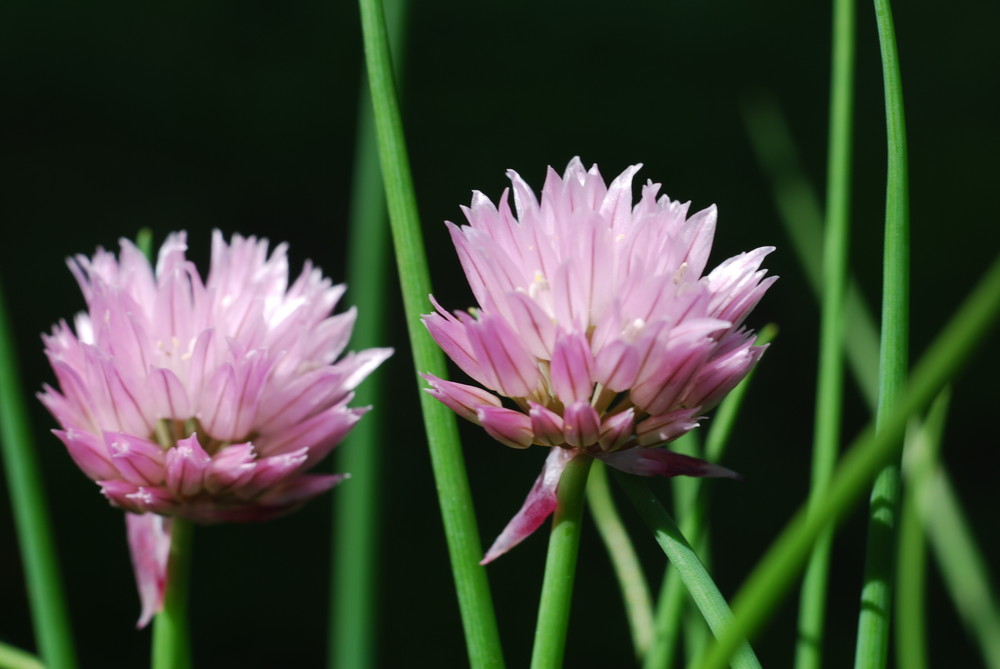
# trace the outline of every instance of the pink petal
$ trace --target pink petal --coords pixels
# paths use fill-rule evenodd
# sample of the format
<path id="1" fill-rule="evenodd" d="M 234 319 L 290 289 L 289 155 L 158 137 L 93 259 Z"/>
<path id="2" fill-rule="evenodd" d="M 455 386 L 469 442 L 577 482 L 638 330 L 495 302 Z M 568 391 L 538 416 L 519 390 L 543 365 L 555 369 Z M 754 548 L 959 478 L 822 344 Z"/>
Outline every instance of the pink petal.
<path id="1" fill-rule="evenodd" d="M 420 374 L 432 386 L 426 391 L 444 404 L 458 415 L 474 423 L 478 423 L 477 413 L 480 407 L 487 406 L 501 407 L 501 402 L 496 396 L 477 387 L 459 383 L 447 381 L 430 374 Z"/>
<path id="2" fill-rule="evenodd" d="M 112 465 L 103 440 L 88 432 L 71 428 L 65 431 L 53 430 L 54 434 L 65 444 L 70 455 L 74 461 L 88 477 L 94 480 L 110 479 L 118 476 L 118 470 Z"/>
<path id="3" fill-rule="evenodd" d="M 563 415 L 565 443 L 570 446 L 577 447 L 586 447 L 597 443 L 599 437 L 601 424 L 600 418 L 596 410 L 587 401 L 578 401 L 566 407 Z"/>
<path id="4" fill-rule="evenodd" d="M 621 451 L 596 456 L 606 464 L 627 473 L 646 477 L 653 476 L 672 477 L 677 476 L 708 477 L 718 477 L 742 479 L 740 475 L 726 468 L 695 458 L 673 452 L 663 448 L 649 447 L 637 447 Z"/>
<path id="5" fill-rule="evenodd" d="M 542 472 L 536 480 L 522 507 L 506 526 L 487 552 L 480 564 L 485 565 L 507 552 L 533 533 L 555 510 L 557 503 L 557 489 L 562 472 L 570 460 L 577 455 L 578 451 L 556 447 L 552 449 L 545 462 Z"/>
<path id="6" fill-rule="evenodd" d="M 141 603 L 141 614 L 137 624 L 138 629 L 144 628 L 156 613 L 162 610 L 164 593 L 166 588 L 171 538 L 172 519 L 154 514 L 142 514 L 126 513 L 127 535 L 134 573 Z"/>
<path id="7" fill-rule="evenodd" d="M 589 401 L 593 392 L 594 384 L 592 373 L 594 362 L 586 337 L 581 333 L 562 335 L 556 341 L 550 367 L 550 381 L 555 395 L 566 405 L 579 401 Z"/>
<path id="8" fill-rule="evenodd" d="M 542 445 L 555 446 L 562 446 L 567 442 L 564 433 L 564 421 L 560 415 L 537 403 L 529 401 L 531 425 L 535 442 Z"/>
<path id="9" fill-rule="evenodd" d="M 511 447 L 520 449 L 529 447 L 534 439 L 531 419 L 523 413 L 501 407 L 483 406 L 477 411 L 477 422 L 482 425 L 488 434 L 502 443 Z"/>
<path id="10" fill-rule="evenodd" d="M 607 452 L 618 450 L 632 438 L 635 428 L 635 411 L 633 407 L 629 407 L 628 409 L 604 419 L 601 425 L 599 438 L 598 442 L 602 450 Z"/>
<path id="11" fill-rule="evenodd" d="M 196 432 L 189 437 L 178 441 L 176 446 L 168 451 L 166 455 L 166 487 L 179 496 L 193 496 L 202 491 L 205 470 L 211 461 L 211 457 L 204 450 L 199 443 Z"/>
<path id="12" fill-rule="evenodd" d="M 102 436 L 111 462 L 123 478 L 139 485 L 158 485 L 163 483 L 165 474 L 165 456 L 164 449 L 152 442 L 124 433 L 105 431 Z"/>

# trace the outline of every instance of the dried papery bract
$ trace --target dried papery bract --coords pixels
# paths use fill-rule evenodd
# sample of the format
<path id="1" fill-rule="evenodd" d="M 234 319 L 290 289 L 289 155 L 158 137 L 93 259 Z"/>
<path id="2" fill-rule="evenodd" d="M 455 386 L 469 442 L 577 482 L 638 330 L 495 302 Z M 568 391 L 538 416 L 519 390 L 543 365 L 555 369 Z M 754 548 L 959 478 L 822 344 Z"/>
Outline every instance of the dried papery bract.
<path id="1" fill-rule="evenodd" d="M 68 263 L 86 298 L 87 310 L 76 317 L 73 328 L 61 321 L 43 341 L 58 382 L 58 389 L 47 386 L 39 397 L 62 427 L 55 431 L 83 472 L 95 481 L 112 504 L 129 512 L 128 537 L 143 605 L 140 626 L 144 626 L 161 605 L 172 515 L 201 523 L 259 521 L 286 513 L 338 483 L 344 475 L 308 473 L 346 434 L 368 408 L 349 407 L 354 388 L 391 353 L 391 349 L 371 349 L 342 356 L 355 320 L 355 309 L 331 315 L 346 287 L 334 284 L 309 262 L 291 285 L 284 243 L 269 252 L 267 240 L 235 235 L 228 244 L 217 230 L 213 235 L 211 266 L 205 281 L 186 256 L 186 233 L 171 234 L 160 250 L 155 270 L 135 246 L 123 239 L 118 257 L 100 248 L 92 258 L 77 256 Z"/>
<path id="2" fill-rule="evenodd" d="M 774 249 L 766 246 L 728 259 L 704 276 L 717 222 L 715 206 L 688 216 L 688 206 L 658 195 L 660 185 L 648 182 L 633 206 L 632 179 L 640 166 L 632 166 L 607 186 L 595 166 L 586 171 L 579 159 L 572 159 L 562 178 L 550 168 L 539 199 L 515 171 L 507 172 L 513 187 L 504 192 L 497 206 L 478 191 L 464 212 L 469 225 L 447 224 L 478 307 L 450 313 L 434 301 L 435 312 L 424 317 L 425 326 L 449 357 L 482 388 L 426 375 L 430 393 L 461 416 L 480 425 L 497 440 L 516 449 L 539 445 L 553 448 L 524 505 L 483 558 L 486 563 L 507 551 L 535 530 L 554 509 L 560 474 L 572 457 L 596 457 L 621 470 L 642 476 L 737 476 L 725 468 L 672 452 L 660 446 L 686 433 L 752 369 L 765 350 L 742 322 L 777 277 L 766 278 L 760 262 Z"/>

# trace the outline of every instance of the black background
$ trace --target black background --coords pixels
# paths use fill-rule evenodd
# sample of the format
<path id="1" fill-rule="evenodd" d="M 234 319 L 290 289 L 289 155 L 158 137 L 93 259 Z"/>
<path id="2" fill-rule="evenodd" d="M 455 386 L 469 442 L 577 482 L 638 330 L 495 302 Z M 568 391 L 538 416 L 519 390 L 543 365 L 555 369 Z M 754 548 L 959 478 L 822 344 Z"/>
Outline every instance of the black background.
<path id="1" fill-rule="evenodd" d="M 730 596 L 807 493 L 818 314 L 746 135 L 741 104 L 753 95 L 772 97 L 787 116 L 806 176 L 819 188 L 825 180 L 830 10 L 823 3 L 667 2 L 509 2 L 459 3 L 423 0 L 411 12 L 405 63 L 405 123 L 436 293 L 450 309 L 472 303 L 441 220 L 458 221 L 473 188 L 497 198 L 512 167 L 538 190 L 547 164 L 561 170 L 574 154 L 599 165 L 608 181 L 631 163 L 644 162 L 640 176 L 699 209 L 717 202 L 721 214 L 711 266 L 742 250 L 774 243 L 767 268 L 782 277 L 750 320 L 779 323 L 782 333 L 762 363 L 726 462 L 747 476 L 745 483 L 713 482 L 714 576 Z M 357 8 L 350 2 L 5 3 L 0 14 L 0 272 L 15 325 L 26 393 L 52 380 L 37 335 L 83 306 L 63 259 L 151 226 L 159 243 L 170 230 L 187 229 L 193 257 L 205 261 L 211 228 L 290 241 L 293 269 L 310 256 L 336 281 L 342 281 L 361 54 Z M 912 164 L 912 358 L 917 359 L 995 254 L 997 155 L 997 2 L 979 0 L 948 11 L 930 2 L 901 2 L 896 9 Z M 330 512 L 337 490 L 292 516 L 262 525 L 211 527 L 196 534 L 192 602 L 197 666 L 320 667 L 324 653 Z M 379 447 L 383 469 L 378 639 L 382 666 L 462 666 L 466 661 L 396 290 L 388 344 L 398 352 L 379 372 L 391 380 L 392 395 L 364 419 L 390 421 L 396 433 Z M 121 520 L 47 432 L 54 421 L 32 402 L 37 440 L 82 666 L 139 668 L 147 662 L 149 632 L 133 631 L 138 609 Z M 995 381 L 1000 374 L 995 348 L 984 348 L 955 386 L 944 457 L 990 564 L 997 563 Z M 881 76 L 872 7 L 859 3 L 852 265 L 871 303 L 878 304 L 885 161 Z M 624 615 L 605 554 L 589 521 L 583 539 L 566 666 L 606 668 L 631 655 Z M 484 543 L 491 541 L 520 504 L 545 458 L 541 448 L 516 453 L 463 425 L 466 455 Z M 489 568 L 509 667 L 527 666 L 545 550 L 542 532 Z M 866 523 L 855 511 L 835 544 L 828 621 L 828 667 L 848 666 L 852 656 Z M 0 639 L 29 649 L 33 644 L 11 517 L 5 500 L 0 518 Z M 980 662 L 932 568 L 930 643 L 934 657 L 964 667 Z M 765 666 L 790 666 L 795 612 L 792 597 L 755 645 Z M 851 385 L 844 438 L 855 435 L 868 418 Z M 653 575 L 661 557 L 638 527 L 635 536 Z"/>

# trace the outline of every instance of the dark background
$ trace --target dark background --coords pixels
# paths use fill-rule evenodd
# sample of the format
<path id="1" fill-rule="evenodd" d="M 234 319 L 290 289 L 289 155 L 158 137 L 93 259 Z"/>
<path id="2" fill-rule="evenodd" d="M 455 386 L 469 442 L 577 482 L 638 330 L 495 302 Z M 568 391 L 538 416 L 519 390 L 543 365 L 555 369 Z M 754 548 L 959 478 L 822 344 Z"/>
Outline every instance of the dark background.
<path id="1" fill-rule="evenodd" d="M 672 197 L 721 209 L 712 265 L 742 250 L 768 244 L 780 247 L 765 264 L 781 278 L 750 321 L 779 323 L 781 336 L 764 359 L 726 461 L 748 480 L 713 482 L 714 575 L 730 596 L 808 492 L 817 313 L 746 135 L 742 105 L 752 95 L 770 96 L 787 115 L 806 177 L 820 188 L 825 178 L 830 10 L 823 3 L 667 2 L 552 2 L 454 3 L 424 0 L 411 10 L 403 112 L 437 295 L 451 309 L 472 303 L 441 220 L 459 220 L 473 188 L 499 197 L 507 168 L 515 168 L 538 190 L 547 164 L 561 170 L 574 154 L 599 165 L 608 181 L 635 161 Z M 15 324 L 26 393 L 51 380 L 37 335 L 83 306 L 63 259 L 151 226 L 159 243 L 169 230 L 188 229 L 193 257 L 205 260 L 211 228 L 289 241 L 295 271 L 308 256 L 342 282 L 361 55 L 358 15 L 353 2 L 5 3 L 0 14 L 0 272 Z M 996 253 L 997 63 L 1000 4 L 973 0 L 952 11 L 930 2 L 902 2 L 895 8 L 907 108 L 912 192 L 912 352 L 918 357 Z M 195 655 L 200 667 L 320 667 L 324 653 L 330 508 L 337 490 L 294 515 L 263 525 L 212 527 L 196 533 L 192 600 Z M 382 539 L 378 634 L 382 666 L 462 666 L 466 660 L 400 314 L 385 341 L 398 352 L 383 368 L 394 394 L 364 420 L 389 420 L 396 431 L 380 448 L 384 477 L 381 500 L 388 513 Z M 133 631 L 138 609 L 120 513 L 111 509 L 47 431 L 54 421 L 33 402 L 37 439 L 82 666 L 139 668 L 147 662 L 149 631 Z M 989 563 L 1000 561 L 996 527 L 996 379 L 1000 374 L 995 348 L 985 348 L 955 386 L 944 457 Z M 885 160 L 880 64 L 871 6 L 859 3 L 852 266 L 872 304 L 878 303 Z M 606 668 L 631 655 L 624 615 L 605 552 L 587 521 L 566 666 Z M 521 503 L 545 456 L 541 448 L 515 453 L 468 428 L 465 447 L 484 544 L 491 540 Z M 546 546 L 541 533 L 489 568 L 509 667 L 527 666 Z M 852 656 L 866 523 L 855 511 L 836 540 L 828 621 L 828 667 L 848 666 Z M 29 649 L 33 644 L 11 517 L 4 501 L 0 515 L 0 639 Z M 956 667 L 980 664 L 932 567 L 930 643 L 934 657 Z M 790 666 L 795 612 L 793 596 L 755 645 L 765 666 Z M 854 435 L 868 418 L 851 385 L 845 439 Z M 639 528 L 635 535 L 653 576 L 659 573 L 659 551 Z"/>

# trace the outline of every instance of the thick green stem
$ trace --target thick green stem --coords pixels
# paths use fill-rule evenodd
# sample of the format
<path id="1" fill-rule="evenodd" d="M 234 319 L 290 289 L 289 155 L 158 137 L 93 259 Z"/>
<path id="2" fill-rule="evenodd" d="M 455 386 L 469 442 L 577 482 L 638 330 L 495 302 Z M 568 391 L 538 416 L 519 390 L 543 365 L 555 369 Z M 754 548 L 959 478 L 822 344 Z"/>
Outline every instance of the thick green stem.
<path id="1" fill-rule="evenodd" d="M 665 553 L 677 571 L 714 635 L 718 638 L 732 625 L 732 614 L 728 605 L 695 552 L 644 480 L 634 476 L 616 473 L 616 478 Z M 760 664 L 748 643 L 743 640 L 732 655 L 732 668 L 737 669 L 759 669 Z"/>
<path id="2" fill-rule="evenodd" d="M 881 426 L 899 403 L 905 387 L 908 364 L 909 221 L 907 151 L 900 70 L 889 0 L 874 0 L 882 56 L 887 129 L 888 157 L 883 286 L 882 333 L 880 352 L 879 401 L 877 411 L 877 425 Z M 887 663 L 890 634 L 892 586 L 894 580 L 897 518 L 900 495 L 900 477 L 898 459 L 889 463 L 877 478 L 872 489 L 867 552 L 859 618 L 855 663 L 856 669 L 882 669 Z"/>
<path id="3" fill-rule="evenodd" d="M 43 665 L 38 658 L 15 647 L 0 643 L 0 669 L 45 669 Z"/>
<path id="4" fill-rule="evenodd" d="M 1000 256 L 917 365 L 904 397 L 876 433 L 871 425 L 852 444 L 831 482 L 828 495 L 814 511 L 801 509 L 775 542 L 747 580 L 734 602 L 735 622 L 698 669 L 721 669 L 745 636 L 751 635 L 764 624 L 800 571 L 817 537 L 830 525 L 840 520 L 880 469 L 900 452 L 902 437 L 909 417 L 923 410 L 973 353 L 1000 316 Z"/>
<path id="5" fill-rule="evenodd" d="M 853 95 L 855 0 L 835 0 L 833 12 L 833 55 L 832 60 L 826 220 L 823 254 L 823 274 L 819 363 L 814 428 L 810 507 L 815 507 L 825 494 L 834 470 L 840 443 L 844 368 L 845 305 L 847 284 Z M 819 669 L 822 663 L 826 596 L 833 528 L 828 528 L 817 540 L 807 567 L 801 594 L 795 660 L 796 669 Z"/>
<path id="6" fill-rule="evenodd" d="M 405 317 L 416 369 L 443 378 L 447 376 L 444 357 L 421 323 L 420 314 L 429 308 L 427 297 L 432 292 L 397 98 L 381 0 L 360 0 L 361 19 L 380 160 L 404 305 Z M 454 414 L 424 391 L 418 380 L 419 393 L 432 464 L 471 666 L 475 667 L 503 667 L 503 657 L 485 570 L 479 564 L 482 552 Z"/>
<path id="7" fill-rule="evenodd" d="M 49 669 L 72 669 L 77 665 L 47 509 L 46 496 L 44 492 L 23 396 L 12 334 L 0 284 L 0 444 L 12 506 L 33 624 L 40 656 Z"/>
<path id="8" fill-rule="evenodd" d="M 531 665 L 532 669 L 559 669 L 563 662 L 581 530 L 586 483 L 592 460 L 589 456 L 577 456 L 567 464 L 560 478 L 557 493 L 557 506 L 553 517 L 533 648 Z"/>
<path id="9" fill-rule="evenodd" d="M 188 669 L 191 665 L 188 617 L 189 581 L 189 573 L 192 527 L 189 521 L 176 517 L 171 520 L 171 540 L 167 571 L 166 587 L 163 608 L 154 618 L 152 653 L 152 669 Z"/>

